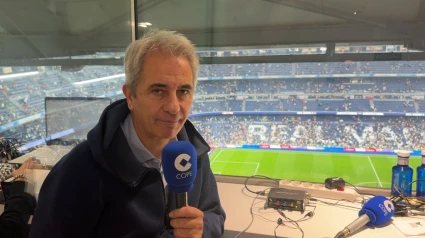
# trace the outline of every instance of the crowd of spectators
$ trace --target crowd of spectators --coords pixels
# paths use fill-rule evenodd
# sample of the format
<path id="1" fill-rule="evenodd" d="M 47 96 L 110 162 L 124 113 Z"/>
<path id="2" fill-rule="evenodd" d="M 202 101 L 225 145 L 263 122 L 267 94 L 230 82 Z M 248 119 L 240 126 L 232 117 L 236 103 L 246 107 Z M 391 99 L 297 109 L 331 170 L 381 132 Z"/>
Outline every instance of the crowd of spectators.
<path id="1" fill-rule="evenodd" d="M 356 116 L 284 116 L 280 115 L 266 116 L 240 116 L 222 115 L 224 116 L 194 117 L 191 118 L 197 128 L 211 146 L 253 144 L 283 145 L 294 146 L 317 146 L 357 148 L 398 149 L 421 149 L 425 147 L 425 122 L 419 117 Z"/>
<path id="2" fill-rule="evenodd" d="M 281 64 L 277 63 L 267 64 L 201 65 L 199 73 L 200 80 L 196 89 L 198 97 L 193 104 L 192 113 L 223 111 L 335 111 L 384 112 L 425 112 L 425 104 L 420 97 L 414 97 L 415 93 L 425 92 L 425 80 L 418 77 L 409 77 L 347 78 L 343 77 L 317 78 L 255 79 L 258 76 L 272 77 L 279 75 L 288 76 L 336 74 L 399 73 L 425 73 L 425 62 L 413 62 L 307 63 Z M 377 143 L 381 146 L 395 148 L 401 146 L 413 147 L 422 145 L 422 138 L 416 123 L 410 122 L 408 118 L 395 117 L 384 122 L 389 124 L 378 127 L 369 126 L 372 122 L 365 117 L 360 122 L 343 126 L 330 118 L 300 121 L 293 125 L 291 117 L 282 117 L 276 121 L 268 117 L 259 117 L 255 119 L 236 118 L 227 118 L 235 123 L 223 123 L 216 131 L 211 123 L 206 121 L 206 125 L 199 125 L 202 131 L 215 131 L 207 134 L 212 144 L 223 143 L 255 143 L 259 142 L 328 145 L 339 145 L 368 146 L 367 143 Z M 13 68 L 14 73 L 20 72 L 39 71 L 36 75 L 26 76 L 0 80 L 0 125 L 4 125 L 29 116 L 40 114 L 40 119 L 1 131 L 0 136 L 20 137 L 24 141 L 31 141 L 42 137 L 46 134 L 43 117 L 45 96 L 85 97 L 90 96 L 110 96 L 115 100 L 124 96 L 118 93 L 124 82 L 124 76 L 114 76 L 123 74 L 123 66 L 87 66 L 75 72 L 64 72 L 59 67 L 27 68 Z M 274 131 L 278 136 L 267 135 L 265 139 L 255 132 L 251 137 L 249 127 L 265 121 L 270 120 L 266 126 L 268 132 Z M 208 77 L 239 77 L 252 76 L 254 79 L 202 80 Z M 113 78 L 93 83 L 78 84 L 78 82 L 110 76 Z M 254 131 L 262 131 L 265 127 L 255 127 Z M 213 116 L 210 120 L 223 120 Z M 294 133 L 305 137 L 293 137 Z M 360 137 L 354 137 L 355 131 Z M 387 139 L 395 137 L 399 139 L 391 140 Z M 227 132 L 233 135 L 226 137 Z"/>
<path id="3" fill-rule="evenodd" d="M 248 49 L 240 49 L 218 50 L 213 50 L 209 49 L 205 50 L 200 49 L 198 52 L 198 57 L 233 57 L 244 56 L 283 55 L 297 55 L 320 54 L 325 54 L 327 50 L 326 46 L 320 47 L 295 47 L 281 46 L 277 46 L 272 48 Z M 401 45 L 376 45 L 372 46 L 335 46 L 335 53 L 339 54 L 344 53 L 378 53 L 401 52 L 408 52 L 408 49 Z"/>

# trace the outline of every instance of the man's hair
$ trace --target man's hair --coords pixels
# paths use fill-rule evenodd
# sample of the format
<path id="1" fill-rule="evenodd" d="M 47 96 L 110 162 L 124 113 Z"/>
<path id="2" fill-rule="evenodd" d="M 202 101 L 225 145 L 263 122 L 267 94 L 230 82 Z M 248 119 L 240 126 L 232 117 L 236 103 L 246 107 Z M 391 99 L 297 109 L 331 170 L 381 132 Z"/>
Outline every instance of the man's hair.
<path id="1" fill-rule="evenodd" d="M 125 83 L 134 97 L 136 94 L 136 87 L 141 79 L 143 66 L 147 56 L 155 52 L 159 52 L 176 56 L 184 56 L 189 62 L 191 66 L 193 78 L 193 86 L 196 87 L 197 81 L 197 76 L 199 65 L 199 60 L 196 53 L 196 49 L 189 39 L 182 35 L 174 31 L 161 30 L 157 29 L 151 29 L 140 39 L 133 42 L 127 47 L 124 60 L 125 72 Z"/>

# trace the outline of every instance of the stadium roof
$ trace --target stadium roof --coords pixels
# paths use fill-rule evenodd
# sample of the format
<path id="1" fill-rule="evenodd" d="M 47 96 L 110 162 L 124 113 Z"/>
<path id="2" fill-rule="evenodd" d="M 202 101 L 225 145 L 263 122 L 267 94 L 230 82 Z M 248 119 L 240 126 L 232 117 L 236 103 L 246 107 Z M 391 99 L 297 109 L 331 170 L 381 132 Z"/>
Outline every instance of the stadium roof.
<path id="1" fill-rule="evenodd" d="M 296 44 L 300 45 L 321 44 L 330 49 L 337 43 L 356 44 L 400 44 L 412 49 L 425 50 L 425 0 L 345 0 L 230 0 L 139 0 L 136 5 L 138 22 L 149 22 L 160 28 L 176 30 L 185 34 L 199 47 L 269 46 L 287 44 Z M 31 65 L 65 64 L 72 59 L 59 59 L 43 61 L 33 59 L 91 54 L 95 52 L 122 52 L 131 40 L 130 0 L 63 0 L 17 1 L 0 0 L 0 65 Z M 314 56 L 286 59 L 293 61 L 344 61 L 345 57 L 333 58 L 329 54 L 325 56 Z M 115 59 L 80 59 L 79 64 L 122 64 L 122 58 Z M 403 57 L 403 59 L 424 59 L 423 54 L 419 53 L 412 58 Z M 148 28 L 139 27 L 139 36 Z M 227 62 L 224 58 L 214 62 Z M 355 60 L 367 60 L 358 58 L 351 56 Z M 282 61 L 283 57 L 275 60 Z"/>

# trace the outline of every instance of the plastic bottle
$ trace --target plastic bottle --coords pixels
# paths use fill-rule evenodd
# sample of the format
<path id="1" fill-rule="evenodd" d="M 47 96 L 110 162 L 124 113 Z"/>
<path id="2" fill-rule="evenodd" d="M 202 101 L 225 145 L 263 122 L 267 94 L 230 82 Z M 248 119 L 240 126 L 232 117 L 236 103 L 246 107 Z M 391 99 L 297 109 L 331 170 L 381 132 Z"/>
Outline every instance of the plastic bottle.
<path id="1" fill-rule="evenodd" d="M 416 183 L 417 184 L 416 191 L 416 196 L 421 200 L 425 200 L 425 182 L 422 182 L 425 181 L 425 150 L 423 150 L 422 153 L 422 163 L 421 165 L 417 167 L 417 180 L 419 180 Z M 420 180 L 422 180 L 424 181 L 420 181 L 419 181 Z"/>
<path id="2" fill-rule="evenodd" d="M 391 195 L 396 196 L 398 196 L 404 194 L 404 196 L 411 196 L 412 194 L 412 186 L 410 183 L 412 182 L 413 174 L 413 169 L 408 165 L 409 163 L 410 152 L 401 150 L 397 152 L 398 157 L 398 161 L 397 165 L 392 168 L 392 178 L 391 191 Z M 410 184 L 408 187 L 406 185 Z"/>

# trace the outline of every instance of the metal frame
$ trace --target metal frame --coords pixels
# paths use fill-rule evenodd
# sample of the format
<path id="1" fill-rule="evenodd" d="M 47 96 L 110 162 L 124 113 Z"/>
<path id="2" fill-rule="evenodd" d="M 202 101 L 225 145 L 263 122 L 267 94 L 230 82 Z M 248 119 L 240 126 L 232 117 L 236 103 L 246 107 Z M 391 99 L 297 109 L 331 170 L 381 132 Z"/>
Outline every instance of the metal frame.
<path id="1" fill-rule="evenodd" d="M 131 42 L 133 42 L 137 40 L 137 11 L 136 13 L 137 0 L 130 0 L 130 10 L 131 20 L 130 18 L 131 26 Z"/>
<path id="2" fill-rule="evenodd" d="M 348 60 L 356 62 L 369 61 L 375 61 L 375 53 L 369 53 L 355 54 L 351 53 L 346 53 L 342 54 L 337 54 L 303 55 L 292 55 L 270 56 L 251 56 L 229 57 L 201 57 L 201 64 L 234 64 L 257 63 L 291 63 L 314 62 L 344 62 Z M 118 59 L 50 59 L 42 60 L 34 59 L 16 60 L 0 59 L 0 66 L 19 66 L 23 65 L 30 66 L 44 66 L 67 65 L 122 65 L 122 58 Z M 423 61 L 425 58 L 425 52 L 409 52 L 405 53 L 401 53 L 401 61 Z"/>

